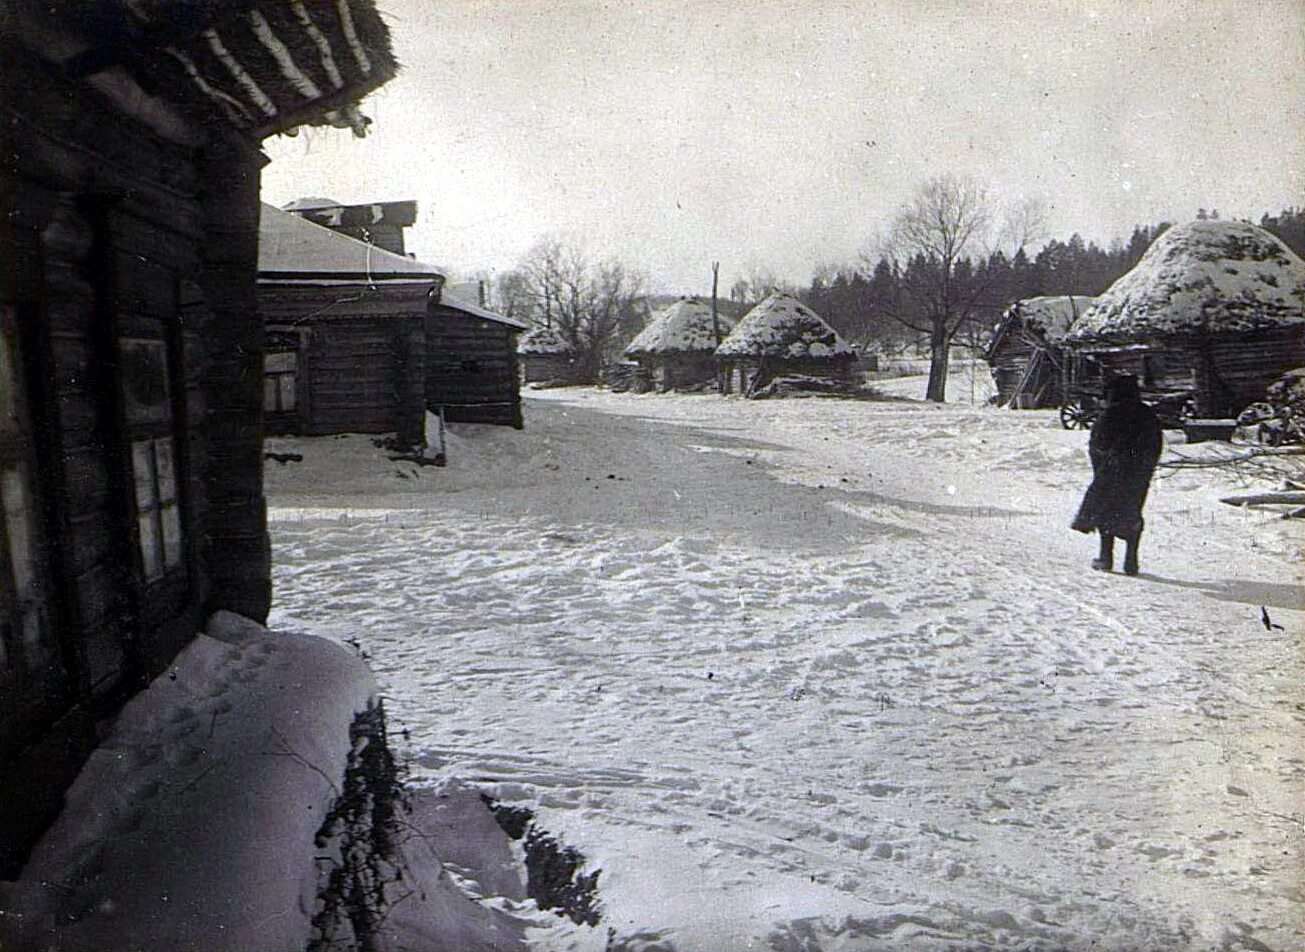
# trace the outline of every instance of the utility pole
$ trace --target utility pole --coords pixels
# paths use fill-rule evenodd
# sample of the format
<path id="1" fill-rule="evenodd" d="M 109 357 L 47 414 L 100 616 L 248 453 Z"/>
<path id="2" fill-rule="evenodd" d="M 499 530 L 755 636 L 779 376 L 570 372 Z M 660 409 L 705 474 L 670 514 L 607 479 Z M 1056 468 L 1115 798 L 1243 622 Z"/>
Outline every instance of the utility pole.
<path id="1" fill-rule="evenodd" d="M 712 268 L 713 276 L 711 301 L 712 323 L 715 341 L 717 346 L 721 345 L 722 339 L 718 317 L 717 299 L 718 283 L 719 262 L 712 262 Z"/>

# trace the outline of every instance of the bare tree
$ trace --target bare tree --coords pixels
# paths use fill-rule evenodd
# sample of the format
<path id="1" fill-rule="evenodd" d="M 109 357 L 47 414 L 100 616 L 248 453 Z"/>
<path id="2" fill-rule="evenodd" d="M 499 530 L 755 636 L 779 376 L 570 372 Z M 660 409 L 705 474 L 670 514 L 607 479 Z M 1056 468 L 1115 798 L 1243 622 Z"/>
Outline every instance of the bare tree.
<path id="1" fill-rule="evenodd" d="M 516 317 L 528 319 L 534 324 L 553 328 L 573 349 L 579 361 L 582 379 L 597 380 L 607 362 L 614 358 L 620 333 L 630 324 L 643 290 L 643 278 L 612 258 L 593 263 L 578 246 L 550 238 L 537 243 L 526 255 L 518 269 L 500 282 L 500 295 L 510 294 L 512 299 L 500 298 L 500 306 L 510 307 Z"/>
<path id="2" fill-rule="evenodd" d="M 943 174 L 922 184 L 896 214 L 884 244 L 884 256 L 902 277 L 901 286 L 908 300 L 892 317 L 929 337 L 930 367 L 926 399 L 937 402 L 944 402 L 951 345 L 959 330 L 977 315 L 985 290 L 975 279 L 971 258 L 983 255 L 994 229 L 992 206 L 985 187 L 972 179 Z"/>

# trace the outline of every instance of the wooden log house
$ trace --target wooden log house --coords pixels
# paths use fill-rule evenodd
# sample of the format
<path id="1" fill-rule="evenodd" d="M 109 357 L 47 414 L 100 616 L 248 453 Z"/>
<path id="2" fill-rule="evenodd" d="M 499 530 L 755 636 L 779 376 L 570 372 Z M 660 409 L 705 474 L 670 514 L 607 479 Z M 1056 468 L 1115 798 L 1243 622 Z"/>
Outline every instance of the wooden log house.
<path id="1" fill-rule="evenodd" d="M 580 382 L 580 370 L 576 351 L 555 328 L 545 326 L 535 326 L 520 336 L 517 349 L 521 371 L 521 383 L 545 386 L 564 386 Z"/>
<path id="2" fill-rule="evenodd" d="M 1057 407 L 1064 401 L 1063 383 L 1066 358 L 1063 341 L 1071 326 L 1095 302 L 1095 298 L 1084 296 L 1044 296 L 1017 301 L 1006 310 L 984 352 L 997 388 L 997 404 L 1021 409 Z"/>
<path id="3" fill-rule="evenodd" d="M 264 334 L 255 293 L 261 139 L 319 121 L 364 129 L 355 101 L 395 74 L 387 31 L 370 0 L 317 4 L 280 0 L 227 0 L 223 4 L 142 0 L 7 0 L 0 12 L 0 371 L 0 877 L 14 873 L 36 836 L 61 808 L 60 796 L 95 743 L 100 724 L 165 667 L 213 610 L 228 609 L 261 621 L 270 606 L 270 565 L 262 484 L 261 367 Z"/>
<path id="4" fill-rule="evenodd" d="M 790 293 L 774 292 L 745 314 L 716 351 L 726 394 L 732 392 L 736 386 L 742 395 L 755 393 L 778 377 L 808 377 L 835 388 L 850 389 L 855 386 L 856 353 L 821 317 Z"/>
<path id="5" fill-rule="evenodd" d="M 1064 340 L 1075 358 L 1070 368 L 1071 377 L 1081 373 L 1083 364 L 1099 366 L 1106 377 L 1133 373 L 1151 398 L 1183 393 L 1190 395 L 1195 415 L 1201 418 L 1232 418 L 1251 403 L 1263 399 L 1267 387 L 1289 369 L 1305 365 L 1305 262 L 1270 232 L 1244 221 L 1201 220 L 1167 230 L 1153 243 L 1133 270 L 1121 277 L 1071 329 Z"/>
<path id="6" fill-rule="evenodd" d="M 424 441 L 427 369 L 426 324 L 430 306 L 438 299 L 444 276 L 429 265 L 398 255 L 264 203 L 261 208 L 258 287 L 259 305 L 268 332 L 263 372 L 263 406 L 268 433 L 319 435 L 346 433 L 394 433 L 402 443 L 417 445 Z"/>
<path id="7" fill-rule="evenodd" d="M 447 289 L 429 308 L 425 322 L 427 375 L 426 382 L 426 405 L 432 412 L 443 413 L 446 421 L 508 425 L 520 429 L 523 425 L 520 391 L 520 370 L 517 354 L 517 336 L 529 326 L 489 310 L 480 303 L 466 300 Z"/>
<path id="8" fill-rule="evenodd" d="M 715 383 L 718 369 L 715 352 L 733 327 L 733 322 L 718 312 L 713 319 L 711 304 L 698 298 L 685 297 L 672 304 L 653 319 L 632 341 L 624 354 L 639 365 L 642 376 L 663 392 L 692 388 Z"/>

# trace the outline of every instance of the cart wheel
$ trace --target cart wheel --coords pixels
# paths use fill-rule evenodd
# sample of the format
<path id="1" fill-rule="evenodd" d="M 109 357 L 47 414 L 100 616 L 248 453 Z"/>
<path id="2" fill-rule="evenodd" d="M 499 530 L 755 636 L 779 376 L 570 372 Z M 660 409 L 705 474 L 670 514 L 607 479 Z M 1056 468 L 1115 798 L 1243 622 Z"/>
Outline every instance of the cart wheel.
<path id="1" fill-rule="evenodd" d="M 1068 430 L 1089 428 L 1092 419 L 1091 414 L 1087 411 L 1076 401 L 1071 401 L 1064 404 L 1060 409 L 1059 416 L 1062 427 Z"/>

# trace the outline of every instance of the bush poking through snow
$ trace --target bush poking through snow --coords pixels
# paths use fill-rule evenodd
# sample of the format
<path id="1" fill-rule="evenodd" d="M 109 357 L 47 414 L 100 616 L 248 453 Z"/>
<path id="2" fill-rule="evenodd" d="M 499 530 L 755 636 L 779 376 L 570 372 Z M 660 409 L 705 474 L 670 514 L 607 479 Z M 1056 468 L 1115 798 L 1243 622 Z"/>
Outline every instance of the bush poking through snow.
<path id="1" fill-rule="evenodd" d="M 379 701 L 357 716 L 350 730 L 352 746 L 341 792 L 316 835 L 317 847 L 326 854 L 319 856 L 319 908 L 312 921 L 313 934 L 307 952 L 336 952 L 342 950 L 365 952 L 375 949 L 384 918 L 395 901 L 389 893 L 404 878 L 400 847 L 401 814 L 408 809 L 401 771 L 388 746 L 384 708 Z"/>
<path id="2" fill-rule="evenodd" d="M 584 875 L 581 871 L 587 858 L 573 847 L 563 845 L 552 835 L 537 826 L 533 811 L 527 808 L 507 806 L 487 796 L 481 796 L 501 828 L 513 840 L 524 840 L 525 862 L 527 873 L 527 894 L 542 910 L 549 910 L 579 925 L 597 926 L 601 920 L 602 912 L 598 899 L 598 880 L 601 869 Z"/>

